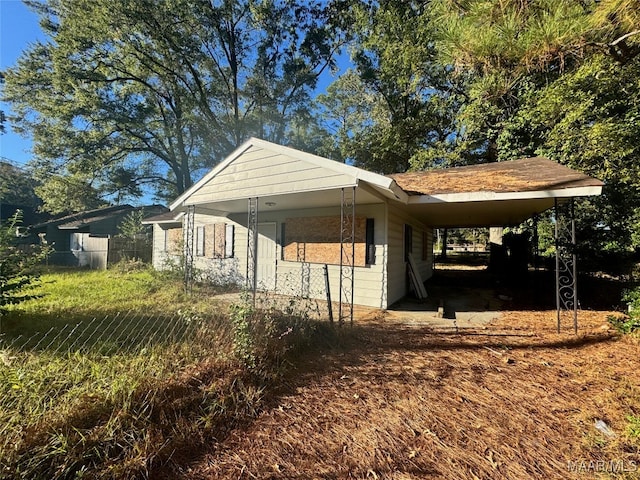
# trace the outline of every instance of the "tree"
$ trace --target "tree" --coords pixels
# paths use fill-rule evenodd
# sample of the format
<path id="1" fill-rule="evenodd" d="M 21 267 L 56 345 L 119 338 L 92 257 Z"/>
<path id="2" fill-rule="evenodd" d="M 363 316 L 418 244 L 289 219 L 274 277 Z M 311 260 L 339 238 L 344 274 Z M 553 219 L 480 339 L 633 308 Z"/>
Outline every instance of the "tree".
<path id="1" fill-rule="evenodd" d="M 597 56 L 606 55 L 623 65 L 634 60 L 640 52 L 640 13 L 635 0 L 613 0 L 576 2 L 571 0 L 522 2 L 518 0 L 493 1 L 489 0 L 433 0 L 432 4 L 439 59 L 442 64 L 451 66 L 454 72 L 469 78 L 468 101 L 459 114 L 468 135 L 477 137 L 484 145 L 486 161 L 494 161 L 505 158 L 500 136 L 506 123 L 519 109 L 522 97 L 551 83 Z"/>
<path id="2" fill-rule="evenodd" d="M 151 229 L 151 225 L 145 225 L 142 223 L 145 217 L 145 213 L 143 208 L 135 210 L 126 215 L 118 227 L 119 235 L 121 237 L 134 241 L 142 236 L 150 238 Z"/>
<path id="3" fill-rule="evenodd" d="M 98 191 L 91 185 L 91 181 L 82 175 L 69 175 L 65 176 L 57 175 L 53 175 L 35 187 L 35 191 L 42 201 L 42 209 L 54 215 L 61 215 L 90 210 L 106 206 L 106 203 L 101 199 Z"/>
<path id="4" fill-rule="evenodd" d="M 351 48 L 355 69 L 346 73 L 332 85 L 319 100 L 336 138 L 336 146 L 342 156 L 365 168 L 382 173 L 403 172 L 410 168 L 418 169 L 452 164 L 455 151 L 461 136 L 453 117 L 461 100 L 459 78 L 453 79 L 448 73 L 448 67 L 437 64 L 434 46 L 434 29 L 430 22 L 429 1 L 399 1 L 387 0 L 375 5 L 370 2 L 349 2 L 341 19 L 353 36 Z"/>
<path id="5" fill-rule="evenodd" d="M 255 0 L 49 0 L 29 3 L 40 13 L 42 25 L 50 41 L 33 45 L 7 73 L 3 100 L 10 102 L 15 113 L 10 119 L 17 131 L 32 134 L 40 171 L 91 178 L 91 186 L 104 196 L 120 193 L 137 196 L 145 182 L 157 185 L 160 194 L 171 197 L 186 190 L 203 168 L 208 168 L 252 135 L 287 144 L 290 132 L 288 125 L 306 108 L 319 73 L 333 64 L 333 39 L 324 22 L 331 10 L 321 2 Z"/>
<path id="6" fill-rule="evenodd" d="M 637 80 L 640 57 L 640 12 L 637 1 L 611 0 L 577 2 L 540 0 L 531 2 L 474 0 L 461 2 L 450 0 L 433 0 L 440 61 L 470 80 L 469 100 L 460 111 L 459 118 L 466 126 L 466 133 L 482 141 L 486 159 L 492 161 L 535 155 L 543 155 L 605 180 L 603 196 L 583 203 L 579 210 L 579 234 L 595 252 L 610 250 L 623 251 L 631 247 L 640 247 L 638 222 L 640 157 L 640 132 L 637 127 L 639 92 Z"/>
<path id="7" fill-rule="evenodd" d="M 0 204 L 8 204 L 17 205 L 23 207 L 29 207 L 36 208 L 39 204 L 39 200 L 34 191 L 37 184 L 31 175 L 26 171 L 7 162 L 0 161 Z"/>
<path id="8" fill-rule="evenodd" d="M 21 213 L 18 212 L 6 222 L 0 224 L 0 318 L 8 305 L 19 303 L 34 297 L 29 289 L 36 284 L 39 278 L 35 268 L 46 256 L 50 250 L 46 245 L 30 246 L 21 246 L 17 244 L 16 232 L 21 223 Z"/>

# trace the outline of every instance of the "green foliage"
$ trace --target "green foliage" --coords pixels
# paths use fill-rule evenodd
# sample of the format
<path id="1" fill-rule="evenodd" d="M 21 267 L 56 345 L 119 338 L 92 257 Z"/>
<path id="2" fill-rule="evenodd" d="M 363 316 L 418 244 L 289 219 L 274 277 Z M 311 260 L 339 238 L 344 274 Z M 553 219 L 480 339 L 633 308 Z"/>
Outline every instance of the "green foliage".
<path id="1" fill-rule="evenodd" d="M 55 175 L 53 176 L 47 176 L 39 185 L 35 187 L 35 192 L 42 201 L 41 210 L 56 215 L 63 215 L 95 209 L 105 206 L 105 202 L 100 197 L 100 193 L 92 186 L 90 181 L 85 176 L 77 175 L 63 176 Z"/>
<path id="2" fill-rule="evenodd" d="M 16 131 L 33 136 L 38 168 L 44 180 L 51 174 L 92 179 L 90 183 L 104 197 L 140 196 L 142 183 L 155 182 L 158 195 L 173 197 L 189 188 L 195 177 L 252 135 L 285 144 L 290 140 L 290 125 L 309 110 L 310 94 L 321 72 L 333 65 L 334 39 L 325 24 L 333 10 L 323 2 L 279 1 L 138 0 L 73 0 L 62 2 L 50 0 L 30 3 L 40 16 L 48 41 L 33 43 L 12 68 L 8 69 L 2 97 L 16 113 L 9 119 Z"/>
<path id="3" fill-rule="evenodd" d="M 142 223 L 145 217 L 144 209 L 140 208 L 133 211 L 126 215 L 118 227 L 119 235 L 132 240 L 138 238 L 142 235 L 148 235 L 150 232 L 150 226 Z"/>
<path id="4" fill-rule="evenodd" d="M 5 313 L 7 306 L 21 303 L 34 297 L 33 287 L 37 285 L 39 278 L 36 268 L 51 250 L 45 245 L 19 245 L 17 241 L 16 232 L 21 223 L 21 215 L 19 211 L 5 223 L 0 224 L 0 317 Z"/>
<path id="5" fill-rule="evenodd" d="M 39 204 L 39 200 L 34 191 L 37 183 L 29 172 L 5 162 L 0 161 L 0 203 L 17 205 L 23 207 L 29 207 L 36 208 Z"/>
<path id="6" fill-rule="evenodd" d="M 31 326 L 20 322 L 4 332 L 0 362 L 0 478 L 141 478 L 172 477 L 169 465 L 192 457 L 239 423 L 258 414 L 271 388 L 276 388 L 285 362 L 281 361 L 307 347 L 336 343 L 335 330 L 295 315 L 299 305 L 294 301 L 282 310 L 260 302 L 255 310 L 245 302 L 227 318 L 221 305 L 211 298 L 211 292 L 198 291 L 192 296 L 183 295 L 180 282 L 172 282 L 150 271 L 122 274 L 112 271 L 62 271 L 45 274 L 39 290 L 48 294 L 14 306 L 10 314 L 21 313 L 32 320 Z M 23 350 L 10 341 L 18 337 L 38 339 L 36 333 L 96 319 L 100 328 L 81 352 L 74 338 L 62 339 L 67 347 L 58 350 L 54 342 Z M 132 309 L 131 323 L 126 326 L 142 333 L 139 348 L 124 349 L 120 329 L 113 329 L 110 320 L 115 313 Z M 165 332 L 172 341 L 147 342 L 149 332 L 158 332 L 158 321 L 171 317 Z M 189 328 L 189 337 L 171 336 L 176 328 Z"/>
<path id="7" fill-rule="evenodd" d="M 621 315 L 609 316 L 608 319 L 614 328 L 621 333 L 626 334 L 632 334 L 640 331 L 640 288 L 636 288 L 625 293 L 622 300 L 628 304 L 628 315 Z"/>
<path id="8" fill-rule="evenodd" d="M 606 253 L 626 254 L 639 245 L 637 210 L 639 206 L 640 133 L 637 120 L 640 91 L 637 81 L 640 65 L 637 2 L 615 0 L 599 2 L 539 1 L 531 2 L 475 0 L 464 2 L 438 0 L 433 3 L 434 26 L 437 32 L 436 48 L 441 62 L 452 65 L 454 74 L 464 75 L 469 81 L 468 97 L 457 117 L 465 126 L 465 135 L 479 144 L 486 160 L 497 161 L 536 155 L 543 155 L 605 181 L 603 196 L 582 203 L 578 209 L 578 237 L 590 256 Z"/>
<path id="9" fill-rule="evenodd" d="M 629 438 L 636 441 L 640 440 L 640 416 L 636 415 L 627 415 L 626 419 L 628 423 L 626 429 L 626 433 Z"/>
<path id="10" fill-rule="evenodd" d="M 381 173 L 403 172 L 411 167 L 415 169 L 446 165 L 451 159 L 451 151 L 455 149 L 459 131 L 452 115 L 461 99 L 458 92 L 460 82 L 447 74 L 447 67 L 436 64 L 433 44 L 434 34 L 429 22 L 428 6 L 421 2 L 389 1 L 374 5 L 365 1 L 349 3 L 341 18 L 352 37 L 352 58 L 356 68 L 345 73 L 318 98 L 327 124 L 334 135 L 334 148 L 342 159 L 348 159 L 357 165 Z"/>

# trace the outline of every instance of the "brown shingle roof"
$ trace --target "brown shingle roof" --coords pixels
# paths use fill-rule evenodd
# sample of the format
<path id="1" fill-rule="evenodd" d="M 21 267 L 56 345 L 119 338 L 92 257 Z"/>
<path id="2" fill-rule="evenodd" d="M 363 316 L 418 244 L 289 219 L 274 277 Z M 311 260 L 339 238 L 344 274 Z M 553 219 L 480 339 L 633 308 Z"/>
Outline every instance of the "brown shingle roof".
<path id="1" fill-rule="evenodd" d="M 489 191 L 499 193 L 548 190 L 582 187 L 597 186 L 604 185 L 601 181 L 557 163 L 544 157 L 532 157 L 518 160 L 426 171 L 395 174 L 390 175 L 402 189 L 411 195 L 430 195 L 454 193 L 465 193 Z"/>

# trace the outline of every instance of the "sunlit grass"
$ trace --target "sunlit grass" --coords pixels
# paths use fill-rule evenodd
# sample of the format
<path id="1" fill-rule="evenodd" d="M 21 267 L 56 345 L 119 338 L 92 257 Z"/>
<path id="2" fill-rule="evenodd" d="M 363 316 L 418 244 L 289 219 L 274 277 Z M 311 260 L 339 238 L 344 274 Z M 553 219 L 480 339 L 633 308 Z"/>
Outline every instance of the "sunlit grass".
<path id="1" fill-rule="evenodd" d="M 282 356 L 327 330 L 289 315 L 279 316 L 275 309 L 256 310 L 251 307 L 230 311 L 212 297 L 218 290 L 200 285 L 188 296 L 179 278 L 147 270 L 131 272 L 74 270 L 64 269 L 45 273 L 35 292 L 39 297 L 11 307 L 2 320 L 0 342 L 0 479 L 65 478 L 148 478 L 154 471 L 209 444 L 241 418 L 257 414 L 267 384 L 276 377 Z"/>
<path id="2" fill-rule="evenodd" d="M 193 295 L 186 295 L 181 279 L 147 269 L 133 272 L 123 273 L 113 270 L 96 270 L 58 269 L 43 274 L 39 285 L 31 291 L 38 297 L 9 307 L 6 315 L 1 318 L 0 333 L 11 334 L 18 332 L 27 335 L 32 333 L 45 331 L 52 326 L 115 315 L 122 312 L 142 312 L 148 316 L 169 315 L 185 309 L 203 314 L 216 311 L 219 306 L 212 297 L 211 287 L 196 288 Z"/>

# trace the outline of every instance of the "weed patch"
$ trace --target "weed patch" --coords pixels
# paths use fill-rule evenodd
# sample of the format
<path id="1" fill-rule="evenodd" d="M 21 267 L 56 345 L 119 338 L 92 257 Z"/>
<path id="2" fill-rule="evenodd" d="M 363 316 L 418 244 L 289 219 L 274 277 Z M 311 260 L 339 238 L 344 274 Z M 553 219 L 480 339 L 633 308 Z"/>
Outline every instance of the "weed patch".
<path id="1" fill-rule="evenodd" d="M 11 311 L 0 338 L 0 479 L 65 478 L 153 478 L 176 470 L 177 466 L 259 414 L 271 392 L 278 387 L 289 358 L 313 344 L 331 342 L 333 331 L 329 326 L 311 322 L 293 308 L 279 309 L 265 305 L 236 305 L 229 315 L 221 306 L 184 295 L 181 285 L 147 271 L 48 273 L 43 280 L 44 295 Z"/>

